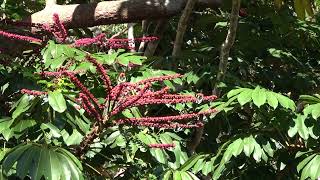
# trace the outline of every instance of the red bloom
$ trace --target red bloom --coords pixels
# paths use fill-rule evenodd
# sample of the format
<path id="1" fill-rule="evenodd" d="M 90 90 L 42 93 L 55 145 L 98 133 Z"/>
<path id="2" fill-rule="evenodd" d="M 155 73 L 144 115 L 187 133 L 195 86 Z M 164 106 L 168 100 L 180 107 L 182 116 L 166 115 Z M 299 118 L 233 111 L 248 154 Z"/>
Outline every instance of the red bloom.
<path id="1" fill-rule="evenodd" d="M 155 148 L 166 149 L 175 147 L 175 144 L 171 143 L 173 144 L 149 144 L 148 146 L 151 148 Z"/>
<path id="2" fill-rule="evenodd" d="M 105 37 L 105 33 L 104 35 L 103 33 L 93 38 L 85 38 L 77 40 L 75 42 L 73 46 L 76 47 L 82 47 L 97 43 L 101 43 Z"/>
<path id="3" fill-rule="evenodd" d="M 19 35 L 11 33 L 10 33 L 0 30 L 0 36 L 2 36 L 6 37 L 10 39 L 14 39 L 19 40 L 31 42 L 37 42 L 42 43 L 42 40 L 32 37 Z"/>
<path id="4" fill-rule="evenodd" d="M 22 89 L 19 91 L 23 94 L 26 94 L 35 96 L 39 96 L 49 94 L 46 92 L 38 91 L 34 90 Z"/>

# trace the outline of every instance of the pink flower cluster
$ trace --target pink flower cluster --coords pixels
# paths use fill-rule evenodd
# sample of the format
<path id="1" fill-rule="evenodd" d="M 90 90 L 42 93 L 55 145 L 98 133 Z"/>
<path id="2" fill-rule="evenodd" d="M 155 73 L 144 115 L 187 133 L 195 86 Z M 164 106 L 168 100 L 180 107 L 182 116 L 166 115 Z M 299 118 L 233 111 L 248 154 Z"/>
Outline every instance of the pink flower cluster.
<path id="1" fill-rule="evenodd" d="M 53 20 L 54 24 L 51 26 L 44 24 L 42 27 L 43 29 L 48 31 L 52 33 L 55 37 L 58 42 L 63 43 L 64 43 L 67 37 L 67 31 L 65 27 L 61 21 L 60 22 L 59 15 L 56 13 L 54 13 L 53 16 Z"/>
<path id="2" fill-rule="evenodd" d="M 38 91 L 34 90 L 22 89 L 19 91 L 23 94 L 26 94 L 35 96 L 39 96 L 49 94 L 46 92 Z"/>
<path id="3" fill-rule="evenodd" d="M 75 47 L 83 47 L 88 46 L 92 44 L 102 44 L 102 41 L 105 39 L 106 35 L 102 33 L 103 34 L 100 34 L 97 36 L 93 38 L 84 38 L 76 40 L 73 45 Z"/>
<path id="4" fill-rule="evenodd" d="M 8 19 L 1 19 L 0 22 L 2 24 L 10 25 L 20 27 L 33 27 L 42 28 L 42 25 L 44 24 L 35 23 L 27 22 L 15 21 Z"/>
<path id="5" fill-rule="evenodd" d="M 153 148 L 155 148 L 166 149 L 175 147 L 175 144 L 171 143 L 173 144 L 149 144 L 148 147 Z"/>
<path id="6" fill-rule="evenodd" d="M 33 37 L 20 35 L 7 32 L 0 30 L 0 36 L 2 36 L 6 37 L 10 39 L 14 39 L 23 41 L 32 42 L 36 42 L 41 43 L 42 41 L 41 39 L 35 38 Z"/>
<path id="7" fill-rule="evenodd" d="M 51 76 L 56 77 L 65 76 L 69 78 L 73 84 L 80 89 L 79 99 L 81 100 L 80 106 L 91 116 L 95 118 L 99 122 L 106 123 L 112 117 L 114 117 L 127 108 L 146 105 L 169 104 L 174 104 L 192 102 L 198 102 L 200 96 L 201 102 L 213 101 L 218 97 L 214 96 L 205 96 L 202 94 L 198 94 L 197 97 L 189 95 L 171 94 L 169 92 L 169 88 L 165 87 L 156 91 L 152 89 L 152 83 L 158 82 L 162 82 L 165 80 L 171 80 L 182 76 L 178 74 L 150 78 L 134 83 L 126 82 L 124 81 L 115 86 L 113 86 L 105 68 L 94 58 L 88 54 L 85 59 L 93 64 L 97 69 L 104 84 L 106 92 L 105 102 L 99 103 L 97 99 L 81 82 L 76 76 L 76 73 L 67 71 L 53 72 L 45 72 L 39 73 L 45 76 Z M 132 118 L 114 120 L 113 124 L 127 124 L 131 125 L 170 129 L 181 128 L 193 128 L 202 127 L 203 123 L 198 121 L 194 123 L 194 120 L 202 116 L 218 112 L 214 109 L 209 110 L 196 113 L 191 113 L 169 116 L 152 117 Z M 120 78 L 124 78 L 126 74 L 120 74 Z"/>
<path id="8" fill-rule="evenodd" d="M 131 39 L 117 39 L 113 37 L 107 39 L 105 34 L 101 34 L 92 38 L 84 38 L 76 40 L 71 46 L 74 47 L 83 47 L 95 44 L 99 45 L 101 47 L 105 47 L 113 49 L 134 49 L 130 45 L 130 43 L 135 42 L 147 42 L 154 41 L 160 39 L 157 37 L 146 37 Z M 8 20 L 0 20 L 0 22 L 5 22 L 3 23 L 16 26 L 35 27 L 49 32 L 53 34 L 56 39 L 59 43 L 65 43 L 68 36 L 67 31 L 64 25 L 61 21 L 58 14 L 54 12 L 53 17 L 53 25 L 43 24 L 28 23 Z M 31 42 L 37 42 L 42 43 L 43 41 L 37 38 L 10 33 L 0 30 L 0 35 L 8 38 Z"/>

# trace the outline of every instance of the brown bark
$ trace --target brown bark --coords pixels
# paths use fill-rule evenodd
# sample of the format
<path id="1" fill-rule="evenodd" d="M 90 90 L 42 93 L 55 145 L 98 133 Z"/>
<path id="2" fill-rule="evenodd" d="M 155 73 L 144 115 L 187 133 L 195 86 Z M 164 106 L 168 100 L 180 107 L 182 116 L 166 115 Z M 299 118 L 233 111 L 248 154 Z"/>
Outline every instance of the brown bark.
<path id="1" fill-rule="evenodd" d="M 225 40 L 221 47 L 220 54 L 219 70 L 218 71 L 216 82 L 214 90 L 214 94 L 219 95 L 220 93 L 218 90 L 218 85 L 225 79 L 225 75 L 227 71 L 228 60 L 230 52 L 231 49 L 235 41 L 237 28 L 238 24 L 239 12 L 240 8 L 241 0 L 233 0 L 232 3 L 232 11 L 230 17 L 230 24 L 226 39 Z"/>
<path id="2" fill-rule="evenodd" d="M 157 19 L 172 16 L 180 12 L 183 7 L 185 3 L 185 0 L 119 0 L 117 1 L 108 1 L 97 3 L 84 4 L 62 5 L 56 5 L 52 4 L 48 7 L 38 12 L 33 14 L 29 17 L 24 20 L 26 22 L 38 23 L 43 24 L 53 24 L 52 15 L 55 13 L 59 14 L 61 20 L 68 28 L 87 27 L 106 24 L 127 23 L 145 20 L 146 19 Z"/>
<path id="3" fill-rule="evenodd" d="M 196 2 L 196 0 L 188 0 L 188 1 L 182 14 L 179 21 L 176 35 L 175 40 L 174 46 L 173 48 L 172 57 L 175 58 L 179 56 L 180 54 L 183 42 L 183 38 L 186 30 L 187 29 L 188 21 L 193 9 Z"/>
<path id="4" fill-rule="evenodd" d="M 186 3 L 186 0 L 127 0 L 107 1 L 96 3 L 64 5 L 57 5 L 55 0 L 46 0 L 46 8 L 25 18 L 24 22 L 30 23 L 51 24 L 53 23 L 52 16 L 55 12 L 60 15 L 60 20 L 69 28 L 89 27 L 99 25 L 123 23 L 127 23 L 136 22 L 149 19 L 160 19 L 173 16 L 181 12 Z M 222 0 L 198 0 L 200 4 L 212 8 L 220 6 Z"/>
<path id="5" fill-rule="evenodd" d="M 158 20 L 156 27 L 154 31 L 153 35 L 159 37 L 161 39 L 167 27 L 168 21 L 167 19 L 160 19 L 162 20 Z M 144 55 L 145 56 L 153 56 L 159 44 L 160 39 L 155 41 L 153 41 L 149 42 L 145 50 Z"/>
<path id="6" fill-rule="evenodd" d="M 48 7 L 49 9 L 49 7 L 57 4 L 57 0 L 46 0 L 46 7 Z"/>

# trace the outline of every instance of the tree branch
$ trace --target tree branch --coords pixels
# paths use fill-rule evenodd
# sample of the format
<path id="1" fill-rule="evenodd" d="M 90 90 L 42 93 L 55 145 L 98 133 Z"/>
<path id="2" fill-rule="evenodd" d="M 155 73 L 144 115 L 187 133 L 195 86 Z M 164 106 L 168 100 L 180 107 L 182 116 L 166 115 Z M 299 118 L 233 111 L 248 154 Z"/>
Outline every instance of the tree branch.
<path id="1" fill-rule="evenodd" d="M 167 27 L 168 21 L 167 19 L 160 19 L 162 20 L 158 20 L 156 27 L 154 31 L 153 35 L 159 37 L 159 40 L 149 42 L 144 53 L 144 56 L 153 56 L 158 46 L 160 40 Z"/>
<path id="2" fill-rule="evenodd" d="M 231 49 L 235 41 L 236 36 L 236 32 L 238 24 L 239 11 L 240 7 L 241 0 L 232 0 L 232 8 L 230 16 L 230 24 L 228 32 L 226 38 L 221 47 L 220 54 L 219 70 L 217 76 L 217 78 L 213 93 L 214 94 L 218 96 L 220 95 L 220 91 L 219 93 L 218 88 L 219 83 L 223 81 L 225 77 L 225 74 L 227 70 L 228 60 L 230 52 Z M 204 126 L 195 130 L 193 137 L 190 142 L 192 143 L 188 147 L 188 149 L 190 154 L 193 154 L 200 143 L 203 134 L 204 128 L 203 130 Z"/>
<path id="3" fill-rule="evenodd" d="M 57 0 L 46 0 L 46 6 L 44 7 L 48 8 L 53 7 L 51 6 L 57 5 Z"/>
<path id="4" fill-rule="evenodd" d="M 25 18 L 22 22 L 28 23 L 53 24 L 52 15 L 55 13 L 59 14 L 61 22 L 68 28 L 78 28 L 109 24 L 126 23 L 136 22 L 144 20 L 155 20 L 173 16 L 181 12 L 186 3 L 186 0 L 128 0 L 106 1 L 95 3 L 81 4 L 61 5 L 57 5 L 55 0 L 46 0 L 46 8 Z M 222 0 L 198 0 L 200 4 L 209 7 L 215 7 L 220 6 Z"/>
<path id="5" fill-rule="evenodd" d="M 214 90 L 214 94 L 219 95 L 220 93 L 218 90 L 218 85 L 225 79 L 225 75 L 227 70 L 228 60 L 230 52 L 231 49 L 235 41 L 237 28 L 238 24 L 239 13 L 241 0 L 233 0 L 232 3 L 232 9 L 230 17 L 230 26 L 228 31 L 227 36 L 224 42 L 221 47 L 220 53 L 220 57 L 219 68 L 215 85 Z"/>
<path id="6" fill-rule="evenodd" d="M 185 0 L 119 0 L 117 1 L 107 1 L 96 3 L 81 4 L 63 5 L 55 5 L 33 14 L 25 19 L 23 22 L 30 23 L 49 24 L 53 24 L 52 15 L 55 13 L 59 14 L 60 20 L 66 27 L 70 28 L 89 27 L 99 25 L 109 24 L 124 23 L 128 23 L 140 21 L 148 19 L 158 19 L 173 16 L 179 13 L 182 9 L 185 4 Z M 52 4 L 51 0 L 46 2 Z"/>
<path id="7" fill-rule="evenodd" d="M 175 58 L 180 55 L 181 49 L 181 47 L 183 43 L 183 39 L 187 26 L 188 21 L 193 9 L 195 4 L 198 1 L 196 0 L 188 0 L 188 1 L 184 10 L 180 18 L 178 25 L 175 41 L 172 54 L 172 57 Z"/>

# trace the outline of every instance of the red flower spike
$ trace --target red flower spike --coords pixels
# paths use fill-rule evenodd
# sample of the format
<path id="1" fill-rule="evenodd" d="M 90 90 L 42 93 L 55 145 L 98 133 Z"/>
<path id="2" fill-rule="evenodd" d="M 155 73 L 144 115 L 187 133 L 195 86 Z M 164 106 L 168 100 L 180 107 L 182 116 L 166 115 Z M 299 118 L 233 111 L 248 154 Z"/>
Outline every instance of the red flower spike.
<path id="1" fill-rule="evenodd" d="M 89 55 L 87 55 L 86 58 L 89 62 L 93 63 L 94 67 L 95 65 L 98 71 L 99 71 L 101 75 L 101 79 L 103 80 L 104 84 L 106 87 L 107 93 L 110 94 L 111 88 L 112 90 L 111 81 L 108 75 L 107 74 L 106 70 L 104 68 L 101 64 L 97 62 L 97 60 Z"/>
<path id="2" fill-rule="evenodd" d="M 172 123 L 169 124 L 165 123 L 158 123 L 142 122 L 136 121 L 132 122 L 123 120 L 121 121 L 117 121 L 114 123 L 120 125 L 122 124 L 138 126 L 151 127 L 157 128 L 170 129 L 174 129 L 178 128 L 187 129 L 203 127 L 205 125 L 201 122 L 198 122 L 194 124 L 190 124 Z"/>
<path id="3" fill-rule="evenodd" d="M 141 81 L 137 82 L 137 84 L 142 84 L 156 82 L 161 82 L 166 80 L 170 80 L 182 77 L 182 75 L 178 74 L 174 75 L 172 75 L 162 76 L 149 78 Z"/>
<path id="4" fill-rule="evenodd" d="M 93 38 L 85 38 L 77 40 L 74 42 L 73 47 L 83 47 L 88 46 L 92 44 L 98 44 L 96 43 L 100 44 L 104 39 L 106 35 L 102 33 L 103 34 L 100 34 L 97 36 Z"/>
<path id="5" fill-rule="evenodd" d="M 121 121 L 138 122 L 140 123 L 143 122 L 153 123 L 158 122 L 156 123 L 163 122 L 169 123 L 173 121 L 178 121 L 192 119 L 199 117 L 201 115 L 206 115 L 214 113 L 218 112 L 217 111 L 216 109 L 211 109 L 209 110 L 197 113 L 184 114 L 172 116 L 153 117 L 133 118 L 129 118 L 124 120 L 118 120 Z"/>
<path id="6" fill-rule="evenodd" d="M 151 148 L 155 148 L 166 149 L 175 147 L 175 144 L 171 143 L 173 144 L 149 144 L 148 147 Z"/>
<path id="7" fill-rule="evenodd" d="M 103 109 L 103 106 L 100 105 L 98 101 L 94 96 L 80 81 L 73 73 L 70 73 L 66 71 L 65 72 L 64 70 L 63 75 L 68 76 L 71 81 L 81 90 L 83 94 L 84 94 L 91 99 L 94 103 L 99 109 Z"/>
<path id="8" fill-rule="evenodd" d="M 53 16 L 54 25 L 53 28 L 53 32 L 52 32 L 57 39 L 58 41 L 62 43 L 65 42 L 65 41 L 67 37 L 67 32 L 64 26 L 61 22 L 59 18 L 59 15 L 56 13 L 54 13 Z"/>
<path id="9" fill-rule="evenodd" d="M 35 96 L 39 96 L 49 94 L 46 92 L 38 91 L 34 90 L 22 89 L 19 91 L 23 94 L 26 94 Z"/>
<path id="10" fill-rule="evenodd" d="M 102 121 L 102 117 L 101 116 L 95 108 L 91 103 L 89 99 L 85 94 L 81 93 L 80 92 L 79 96 L 83 101 L 84 108 L 89 114 L 90 115 L 94 116 L 96 120 L 100 122 Z"/>
<path id="11" fill-rule="evenodd" d="M 131 96 L 127 98 L 125 102 L 119 105 L 118 107 L 114 108 L 112 112 L 111 111 L 111 116 L 115 115 L 122 111 L 128 107 L 130 106 L 141 98 L 145 92 L 151 85 L 150 83 L 147 83 L 140 91 L 137 96 Z"/>
<path id="12" fill-rule="evenodd" d="M 10 33 L 0 30 L 0 36 L 2 36 L 6 37 L 10 39 L 14 39 L 24 41 L 31 42 L 35 42 L 42 43 L 42 40 L 32 37 L 19 35 L 11 33 Z"/>

